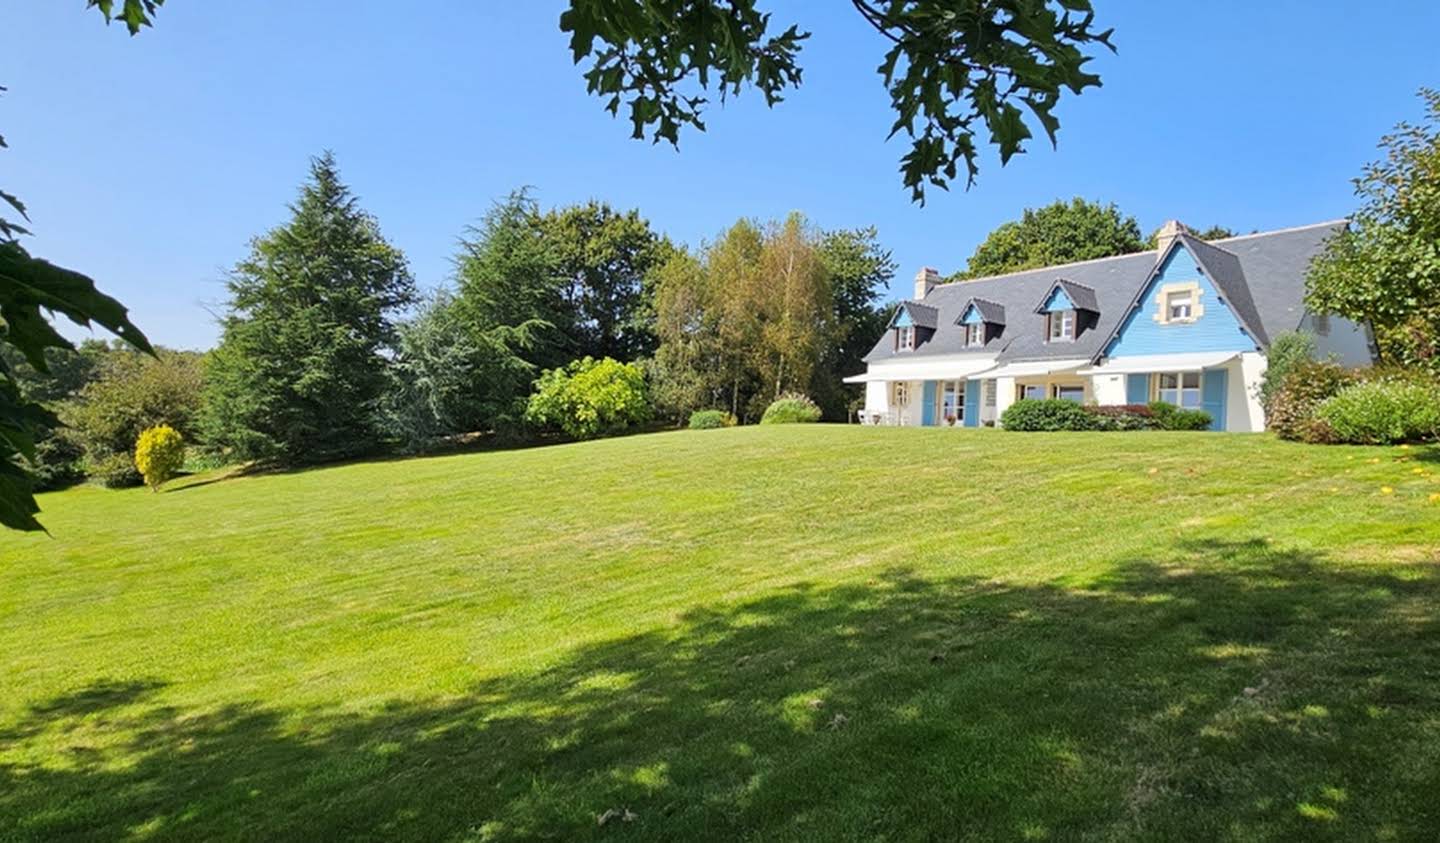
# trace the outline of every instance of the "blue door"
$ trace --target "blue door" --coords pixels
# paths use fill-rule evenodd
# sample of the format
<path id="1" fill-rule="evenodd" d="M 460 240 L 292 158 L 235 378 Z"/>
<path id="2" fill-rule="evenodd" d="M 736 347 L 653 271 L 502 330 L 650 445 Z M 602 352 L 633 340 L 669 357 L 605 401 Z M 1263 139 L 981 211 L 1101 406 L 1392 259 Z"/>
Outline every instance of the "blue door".
<path id="1" fill-rule="evenodd" d="M 1225 431 L 1227 371 L 1223 369 L 1209 369 L 1202 372 L 1201 406 L 1203 410 L 1211 415 L 1212 419 L 1210 430 Z"/>
<path id="2" fill-rule="evenodd" d="M 1127 379 L 1127 404 L 1148 404 L 1150 392 L 1150 374 L 1128 374 Z"/>
<path id="3" fill-rule="evenodd" d="M 981 384 L 979 380 L 972 379 L 965 381 L 964 394 L 964 427 L 978 427 L 980 422 Z"/>
<path id="4" fill-rule="evenodd" d="M 936 417 L 936 399 L 937 385 L 935 381 L 925 381 L 922 385 L 922 426 L 932 426 L 937 424 Z"/>

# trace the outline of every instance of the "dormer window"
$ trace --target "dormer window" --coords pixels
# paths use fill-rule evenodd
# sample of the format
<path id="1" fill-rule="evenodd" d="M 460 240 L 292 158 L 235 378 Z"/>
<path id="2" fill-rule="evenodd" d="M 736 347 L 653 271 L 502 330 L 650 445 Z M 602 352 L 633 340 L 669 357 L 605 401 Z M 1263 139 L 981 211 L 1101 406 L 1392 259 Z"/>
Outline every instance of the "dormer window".
<path id="1" fill-rule="evenodd" d="M 1050 342 L 1074 341 L 1075 335 L 1076 313 L 1072 310 L 1051 311 L 1047 315 L 1048 324 L 1047 337 Z"/>
<path id="2" fill-rule="evenodd" d="M 983 346 L 986 341 L 985 323 L 981 322 L 978 322 L 964 325 L 964 344 L 968 347 L 974 347 Z"/>
<path id="3" fill-rule="evenodd" d="M 900 351 L 906 351 L 913 350 L 915 346 L 915 328 L 911 326 L 902 326 L 896 328 L 896 349 Z"/>

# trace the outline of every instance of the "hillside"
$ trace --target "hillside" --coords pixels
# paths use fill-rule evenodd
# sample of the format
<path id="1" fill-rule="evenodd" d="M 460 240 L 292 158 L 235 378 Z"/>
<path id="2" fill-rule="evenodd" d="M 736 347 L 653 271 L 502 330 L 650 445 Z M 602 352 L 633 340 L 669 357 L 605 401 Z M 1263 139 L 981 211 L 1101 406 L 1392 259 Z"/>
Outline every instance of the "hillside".
<path id="1" fill-rule="evenodd" d="M 802 426 L 668 433 L 538 449 L 359 464 L 272 476 L 187 479 L 163 494 L 83 488 L 40 498 L 52 537 L 0 533 L 0 839 L 752 839 L 1341 838 L 1436 839 L 1440 825 L 1440 449 L 1306 447 L 1259 436 L 1200 434 L 1009 434 L 992 431 Z"/>

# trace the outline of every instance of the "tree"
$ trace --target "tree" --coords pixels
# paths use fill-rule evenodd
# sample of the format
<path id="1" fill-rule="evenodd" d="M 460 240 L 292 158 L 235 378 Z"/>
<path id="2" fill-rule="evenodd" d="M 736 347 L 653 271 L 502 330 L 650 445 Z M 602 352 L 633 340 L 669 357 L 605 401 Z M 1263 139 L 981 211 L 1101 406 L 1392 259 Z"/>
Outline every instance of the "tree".
<path id="1" fill-rule="evenodd" d="M 655 342 L 646 279 L 669 248 L 635 209 L 621 214 L 603 202 L 593 201 L 546 213 L 541 220 L 543 236 L 552 245 L 556 271 L 562 280 L 562 293 L 570 311 L 565 319 L 572 327 L 572 346 L 577 356 L 610 357 L 630 361 L 653 352 Z"/>
<path id="2" fill-rule="evenodd" d="M 558 367 L 572 358 L 571 338 L 575 325 L 574 312 L 565 296 L 566 284 L 561 275 L 559 255 L 553 240 L 547 237 L 539 208 L 526 190 L 518 190 L 491 207 L 478 226 L 469 226 L 459 242 L 460 250 L 454 261 L 459 307 L 476 332 L 483 333 L 495 328 L 532 325 L 532 341 L 523 354 L 525 360 L 538 368 Z"/>
<path id="3" fill-rule="evenodd" d="M 760 323 L 760 340 L 755 368 L 771 390 L 764 402 L 766 406 L 787 392 L 799 392 L 809 389 L 816 365 L 834 333 L 832 289 L 824 262 L 815 244 L 821 239 L 800 214 L 794 212 L 782 223 L 772 227 L 760 252 L 758 277 L 762 281 L 764 294 L 753 298 Z"/>
<path id="4" fill-rule="evenodd" d="M 184 463 L 185 453 L 184 439 L 174 428 L 163 424 L 143 430 L 135 444 L 134 464 L 151 490 L 158 493 L 161 485 L 179 473 Z"/>
<path id="5" fill-rule="evenodd" d="M 212 356 L 206 392 L 204 430 L 206 442 L 242 459 L 268 458 L 287 464 L 324 461 L 365 453 L 375 449 L 381 440 L 379 403 L 387 385 L 385 349 L 393 341 L 393 313 L 414 301 L 414 284 L 402 253 L 385 241 L 374 218 L 364 212 L 340 178 L 333 156 L 329 152 L 311 160 L 309 180 L 302 186 L 289 222 L 252 242 L 251 254 L 233 269 L 226 284 L 231 297 L 220 344 Z"/>
<path id="6" fill-rule="evenodd" d="M 904 131 L 912 143 L 899 168 L 905 185 L 923 203 L 926 184 L 946 189 L 963 172 L 968 187 L 978 174 L 977 132 L 987 132 L 1004 165 L 1032 136 L 1022 106 L 1054 144 L 1060 123 L 1052 112 L 1066 89 L 1075 95 L 1100 84 L 1099 77 L 1083 69 L 1091 57 L 1084 50 L 1099 45 L 1113 50 L 1110 30 L 1096 30 L 1090 0 L 983 2 L 976 0 L 852 0 L 852 6 L 890 45 L 877 68 L 897 114 L 889 135 Z M 787 89 L 800 86 L 802 70 L 796 59 L 809 34 L 792 25 L 776 34 L 770 29 L 770 15 L 757 8 L 757 0 L 573 0 L 559 22 L 570 35 L 574 61 L 593 60 L 585 75 L 589 91 L 603 98 L 612 115 L 627 104 L 634 137 L 677 142 L 684 125 L 703 130 L 702 114 L 712 82 L 722 101 L 753 85 L 773 107 Z"/>
<path id="7" fill-rule="evenodd" d="M 1198 230 L 1190 230 L 1190 234 L 1198 239 L 1208 241 L 1228 238 L 1236 236 L 1236 232 L 1224 226 L 1218 225 L 1213 225 L 1207 228 Z M 1160 227 L 1156 227 L 1146 240 L 1147 248 L 1154 249 L 1158 247 Z"/>
<path id="8" fill-rule="evenodd" d="M 965 269 L 953 276 L 951 280 L 961 280 L 1142 251 L 1146 248 L 1135 218 L 1122 215 L 1114 204 L 1102 205 L 1076 197 L 1068 203 L 1061 201 L 1036 209 L 1025 209 L 1020 220 L 1004 223 L 991 232 L 972 255 Z"/>
<path id="9" fill-rule="evenodd" d="M 109 487 L 135 486 L 142 480 L 131 456 L 138 436 L 148 428 L 165 424 L 193 438 L 202 398 L 202 359 L 199 353 L 160 349 L 152 356 L 117 348 L 104 355 L 96 378 L 81 390 L 76 400 L 63 406 L 62 417 L 72 428 L 84 450 L 87 473 Z"/>
<path id="10" fill-rule="evenodd" d="M 517 427 L 523 418 L 525 399 L 536 370 L 519 355 L 530 344 L 531 322 L 519 327 L 499 326 L 477 332 L 463 316 L 451 294 L 441 291 L 425 302 L 413 319 L 399 325 L 394 365 L 391 369 L 392 384 L 385 401 L 386 429 L 408 450 L 419 451 L 445 437 L 466 433 L 493 430 L 507 431 Z"/>
<path id="11" fill-rule="evenodd" d="M 831 338 L 824 348 L 812 392 L 828 417 L 838 419 L 848 417 L 856 391 L 845 387 L 841 378 L 863 370 L 863 359 L 883 332 L 889 314 L 876 304 L 894 276 L 897 267 L 889 252 L 879 244 L 877 231 L 872 228 L 834 231 L 823 234 L 819 247 L 829 278 L 834 309 Z"/>
<path id="12" fill-rule="evenodd" d="M 1424 368 L 1440 376 L 1440 226 L 1440 90 L 1421 89 L 1426 114 L 1418 125 L 1403 122 L 1380 140 L 1385 158 L 1367 165 L 1353 184 L 1363 203 L 1346 230 L 1333 237 L 1307 277 L 1307 304 L 1314 312 L 1333 313 L 1373 327 L 1382 361 Z"/>

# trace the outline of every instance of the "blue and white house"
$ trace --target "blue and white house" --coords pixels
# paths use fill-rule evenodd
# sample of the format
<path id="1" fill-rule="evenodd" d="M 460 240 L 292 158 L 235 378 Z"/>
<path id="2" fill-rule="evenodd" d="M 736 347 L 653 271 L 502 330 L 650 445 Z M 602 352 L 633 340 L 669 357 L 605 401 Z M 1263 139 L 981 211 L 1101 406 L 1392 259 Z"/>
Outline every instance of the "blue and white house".
<path id="1" fill-rule="evenodd" d="M 1010 403 L 1023 398 L 1057 398 L 1108 405 L 1162 401 L 1210 412 L 1215 430 L 1260 431 L 1266 425 L 1257 396 L 1271 338 L 1287 331 L 1305 330 L 1315 334 L 1320 356 L 1333 355 L 1348 366 L 1373 362 L 1374 339 L 1364 325 L 1308 312 L 1303 303 L 1306 272 L 1328 238 L 1347 224 L 1344 220 L 1211 241 L 1199 240 L 1175 220 L 1162 227 L 1156 250 L 952 283 L 940 283 L 938 272 L 927 267 L 916 276 L 914 298 L 899 303 L 884 335 L 866 357 L 867 371 L 845 380 L 866 385 L 865 421 L 879 424 L 976 427 L 994 425 Z"/>

